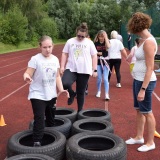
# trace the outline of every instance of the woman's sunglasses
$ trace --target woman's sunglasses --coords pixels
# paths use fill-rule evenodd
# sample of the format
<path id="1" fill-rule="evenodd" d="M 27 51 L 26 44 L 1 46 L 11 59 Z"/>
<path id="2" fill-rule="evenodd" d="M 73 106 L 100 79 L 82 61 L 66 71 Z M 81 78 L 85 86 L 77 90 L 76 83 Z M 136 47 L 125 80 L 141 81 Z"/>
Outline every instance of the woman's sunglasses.
<path id="1" fill-rule="evenodd" d="M 85 38 L 85 36 L 77 35 L 78 38 Z"/>

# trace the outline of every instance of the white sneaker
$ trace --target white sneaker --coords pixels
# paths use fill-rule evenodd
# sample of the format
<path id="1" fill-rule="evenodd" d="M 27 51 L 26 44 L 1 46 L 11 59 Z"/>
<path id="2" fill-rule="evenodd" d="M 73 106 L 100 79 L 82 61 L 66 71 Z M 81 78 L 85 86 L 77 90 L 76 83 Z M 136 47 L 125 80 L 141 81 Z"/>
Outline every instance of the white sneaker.
<path id="1" fill-rule="evenodd" d="M 143 145 L 137 149 L 138 151 L 142 152 L 146 152 L 152 150 L 156 148 L 155 145 L 155 144 L 154 142 L 151 146 Z"/>
<path id="2" fill-rule="evenodd" d="M 105 100 L 109 100 L 110 98 L 109 99 L 109 94 L 106 93 L 105 96 Z"/>
<path id="3" fill-rule="evenodd" d="M 136 140 L 132 138 L 129 139 L 124 142 L 127 144 L 143 144 L 144 143 L 144 139 L 143 138 L 139 140 Z"/>
<path id="4" fill-rule="evenodd" d="M 119 83 L 117 83 L 116 86 L 117 88 L 121 88 L 121 84 Z"/>
<path id="5" fill-rule="evenodd" d="M 96 95 L 96 97 L 100 98 L 99 97 L 101 96 L 101 92 L 99 90 Z"/>

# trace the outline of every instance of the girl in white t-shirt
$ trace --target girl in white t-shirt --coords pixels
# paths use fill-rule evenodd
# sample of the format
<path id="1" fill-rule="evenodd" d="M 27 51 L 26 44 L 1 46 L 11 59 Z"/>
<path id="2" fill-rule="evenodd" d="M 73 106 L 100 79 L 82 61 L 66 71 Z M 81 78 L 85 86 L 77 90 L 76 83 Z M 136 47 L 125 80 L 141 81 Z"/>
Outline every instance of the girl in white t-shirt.
<path id="1" fill-rule="evenodd" d="M 41 146 L 41 142 L 44 134 L 44 129 L 45 125 L 44 120 L 46 117 L 46 123 L 48 127 L 50 127 L 54 125 L 54 121 L 55 113 L 54 114 L 57 96 L 57 92 L 56 87 L 56 85 L 59 91 L 58 95 L 63 92 L 67 93 L 69 98 L 69 96 L 68 91 L 64 90 L 62 84 L 60 75 L 59 70 L 60 67 L 58 58 L 52 54 L 53 47 L 53 43 L 51 37 L 47 36 L 43 36 L 40 40 L 39 46 L 40 44 L 41 53 L 39 53 L 31 58 L 31 59 L 28 63 L 28 67 L 24 74 L 24 81 L 26 81 L 29 85 L 30 83 L 29 89 L 29 93 L 28 98 L 31 102 L 34 116 L 33 137 L 33 146 L 37 147 Z"/>
<path id="2" fill-rule="evenodd" d="M 76 30 L 76 37 L 70 38 L 66 43 L 64 47 L 62 52 L 61 63 L 61 74 L 63 74 L 62 81 L 65 90 L 66 88 L 70 94 L 70 98 L 68 100 L 68 105 L 72 104 L 77 93 L 77 99 L 78 111 L 80 111 L 83 109 L 84 101 L 85 90 L 88 82 L 89 76 L 92 75 L 95 77 L 97 76 L 97 51 L 94 44 L 90 39 L 86 38 L 88 34 L 88 28 L 86 23 L 82 23 Z M 75 81 L 76 83 L 76 91 L 75 93 L 72 89 L 72 85 Z"/>

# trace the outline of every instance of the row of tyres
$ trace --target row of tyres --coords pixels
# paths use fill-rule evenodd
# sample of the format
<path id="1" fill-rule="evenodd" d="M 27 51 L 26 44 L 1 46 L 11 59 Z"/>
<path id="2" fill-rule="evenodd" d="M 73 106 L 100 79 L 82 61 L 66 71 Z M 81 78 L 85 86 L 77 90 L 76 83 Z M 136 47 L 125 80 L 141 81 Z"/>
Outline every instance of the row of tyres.
<path id="1" fill-rule="evenodd" d="M 127 148 L 124 140 L 115 134 L 114 135 L 114 130 L 113 126 L 111 122 L 111 117 L 110 112 L 100 109 L 91 109 L 83 110 L 77 113 L 74 109 L 61 107 L 57 107 L 56 111 L 55 124 L 53 127 L 45 127 L 45 131 L 41 147 L 32 147 L 32 129 L 35 121 L 31 121 L 29 125 L 29 129 L 21 132 L 19 132 L 10 137 L 8 141 L 7 148 L 7 160 L 32 160 L 30 159 L 37 160 L 127 160 Z M 32 155 L 35 158 L 31 158 Z"/>

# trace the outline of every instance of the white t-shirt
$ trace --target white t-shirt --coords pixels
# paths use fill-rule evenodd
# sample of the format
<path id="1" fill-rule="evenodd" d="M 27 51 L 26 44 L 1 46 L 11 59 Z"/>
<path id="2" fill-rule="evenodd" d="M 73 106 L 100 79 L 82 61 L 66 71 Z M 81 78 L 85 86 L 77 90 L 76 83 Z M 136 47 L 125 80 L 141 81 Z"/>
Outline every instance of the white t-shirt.
<path id="1" fill-rule="evenodd" d="M 69 39 L 66 43 L 64 47 L 62 52 L 68 54 L 68 60 L 66 65 L 66 69 L 68 69 L 72 72 L 82 73 L 84 74 L 88 74 L 92 75 L 92 55 L 97 55 L 97 51 L 93 42 L 87 38 L 83 38 L 85 39 L 81 41 L 78 41 L 75 37 L 70 39 Z"/>
<path id="2" fill-rule="evenodd" d="M 157 44 L 155 39 L 154 37 L 150 37 L 148 38 L 137 48 L 135 52 L 136 60 L 135 64 L 133 68 L 133 78 L 140 81 L 143 81 L 145 76 L 147 67 L 146 68 L 145 54 L 143 48 L 143 46 L 146 40 L 152 39 L 155 42 L 156 46 L 157 49 Z M 154 71 L 153 70 L 150 81 L 155 81 L 157 79 Z M 156 54 L 157 50 L 156 48 L 156 51 L 154 54 Z"/>
<path id="3" fill-rule="evenodd" d="M 121 50 L 125 48 L 124 47 L 121 41 L 117 39 L 111 39 L 110 42 L 110 48 L 108 50 L 108 55 L 109 59 L 121 59 Z"/>
<path id="4" fill-rule="evenodd" d="M 31 84 L 30 83 L 28 99 L 36 99 L 45 100 L 47 101 L 52 99 L 53 98 L 57 97 L 56 84 L 57 69 L 60 68 L 59 62 L 58 58 L 53 55 L 52 54 L 50 58 L 48 58 L 45 57 L 40 53 L 31 58 L 31 59 L 28 63 L 28 67 L 36 69 L 35 70 L 35 71 L 32 78 L 33 80 Z"/>

